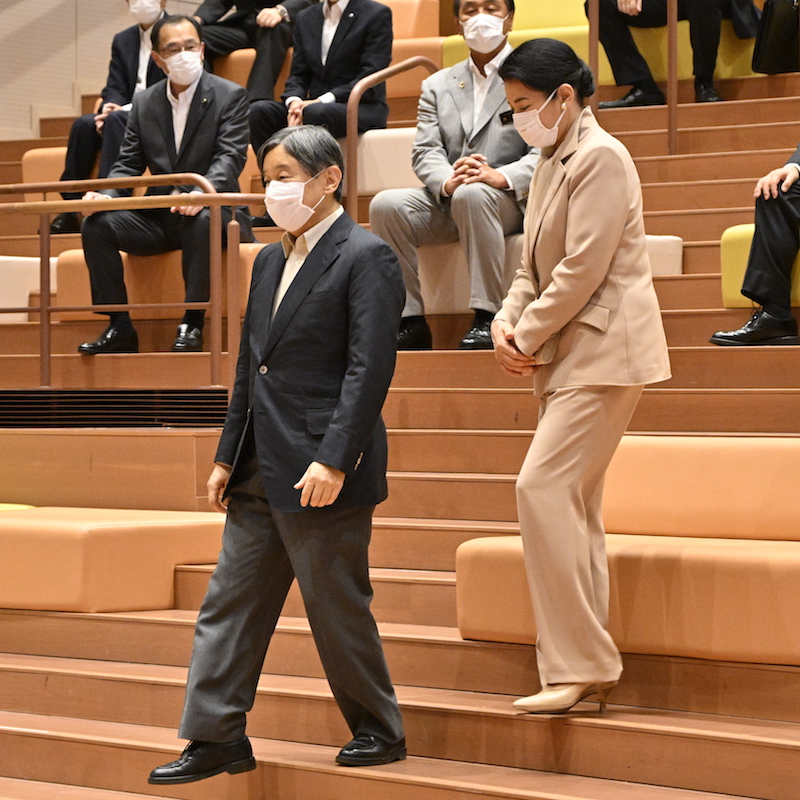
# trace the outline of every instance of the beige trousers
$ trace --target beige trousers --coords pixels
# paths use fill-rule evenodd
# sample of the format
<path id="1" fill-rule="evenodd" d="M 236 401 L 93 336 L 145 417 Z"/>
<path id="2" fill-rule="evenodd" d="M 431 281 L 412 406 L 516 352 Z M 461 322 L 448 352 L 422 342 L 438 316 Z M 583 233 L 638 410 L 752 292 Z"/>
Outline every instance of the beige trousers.
<path id="1" fill-rule="evenodd" d="M 618 680 L 622 670 L 621 655 L 606 628 L 608 618 L 609 584 L 602 511 L 602 496 L 605 472 L 636 407 L 643 386 L 564 387 L 552 391 L 542 398 L 537 429 L 517 480 L 517 504 L 527 572 L 538 631 L 537 660 L 541 685 Z"/>

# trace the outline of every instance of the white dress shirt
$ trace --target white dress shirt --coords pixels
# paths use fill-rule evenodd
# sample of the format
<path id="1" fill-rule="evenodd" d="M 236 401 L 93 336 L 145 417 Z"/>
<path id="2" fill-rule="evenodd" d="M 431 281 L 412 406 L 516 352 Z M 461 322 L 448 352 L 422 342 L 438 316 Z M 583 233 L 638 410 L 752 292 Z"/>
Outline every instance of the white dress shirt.
<path id="1" fill-rule="evenodd" d="M 201 75 L 176 98 L 171 91 L 171 84 L 169 80 L 166 81 L 166 88 L 167 98 L 172 108 L 173 126 L 174 130 L 176 153 L 180 151 L 181 146 L 190 107 L 198 86 Z"/>
<path id="2" fill-rule="evenodd" d="M 141 91 L 147 88 L 147 74 L 149 65 L 151 60 L 152 44 L 150 29 L 145 30 L 139 25 L 139 35 L 140 41 L 139 58 L 136 83 L 134 89 L 134 97 Z M 123 110 L 130 111 L 132 107 L 132 101 L 120 107 Z"/>

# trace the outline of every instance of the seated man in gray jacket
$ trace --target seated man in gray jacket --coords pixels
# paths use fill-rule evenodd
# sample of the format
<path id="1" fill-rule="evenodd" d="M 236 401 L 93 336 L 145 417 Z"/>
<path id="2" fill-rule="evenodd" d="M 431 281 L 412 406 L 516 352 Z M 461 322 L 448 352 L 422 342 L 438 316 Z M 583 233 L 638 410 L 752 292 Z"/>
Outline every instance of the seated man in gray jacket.
<path id="1" fill-rule="evenodd" d="M 414 171 L 426 188 L 381 191 L 370 205 L 371 230 L 392 245 L 398 255 L 406 285 L 406 300 L 398 336 L 398 349 L 431 349 L 431 333 L 425 318 L 418 273 L 417 246 L 459 241 L 465 253 L 471 281 L 471 307 L 475 313 L 472 325 L 460 343 L 460 349 L 492 349 L 490 323 L 507 292 L 511 276 L 505 274 L 505 235 L 521 231 L 530 180 L 539 154 L 524 143 L 513 125 L 498 67 L 512 50 L 506 39 L 513 23 L 514 0 L 455 0 L 454 9 L 471 54 L 468 59 L 434 74 L 423 83 L 412 155 Z"/>

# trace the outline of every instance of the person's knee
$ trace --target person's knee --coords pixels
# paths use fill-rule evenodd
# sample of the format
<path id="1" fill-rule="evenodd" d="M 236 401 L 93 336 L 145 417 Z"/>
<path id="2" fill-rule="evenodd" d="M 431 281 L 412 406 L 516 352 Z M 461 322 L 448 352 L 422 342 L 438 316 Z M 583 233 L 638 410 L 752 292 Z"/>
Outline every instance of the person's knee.
<path id="1" fill-rule="evenodd" d="M 454 193 L 451 200 L 451 212 L 454 219 L 457 223 L 466 221 L 477 216 L 482 220 L 488 216 L 497 217 L 500 197 L 500 191 L 483 183 L 474 183 L 460 186 Z"/>
<path id="2" fill-rule="evenodd" d="M 381 191 L 372 198 L 369 208 L 369 215 L 370 223 L 374 226 L 382 226 L 386 221 L 398 216 L 398 212 L 402 195 L 402 190 L 396 190 L 388 189 Z"/>

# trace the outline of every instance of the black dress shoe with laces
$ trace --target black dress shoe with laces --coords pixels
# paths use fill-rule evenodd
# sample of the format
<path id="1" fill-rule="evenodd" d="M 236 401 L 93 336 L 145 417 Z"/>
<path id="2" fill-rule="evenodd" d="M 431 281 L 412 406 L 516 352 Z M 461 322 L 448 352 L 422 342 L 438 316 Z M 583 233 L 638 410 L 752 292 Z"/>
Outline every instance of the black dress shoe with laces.
<path id="1" fill-rule="evenodd" d="M 695 90 L 696 102 L 719 102 L 724 100 L 718 93 L 712 81 L 696 80 L 695 83 Z"/>
<path id="2" fill-rule="evenodd" d="M 78 352 L 83 355 L 94 355 L 108 353 L 139 353 L 138 335 L 133 328 L 127 328 L 121 329 L 110 325 L 95 341 L 82 343 L 78 348 Z"/>
<path id="3" fill-rule="evenodd" d="M 202 330 L 185 323 L 181 323 L 178 327 L 177 335 L 172 347 L 172 352 L 195 352 L 202 351 L 203 343 Z"/>
<path id="4" fill-rule="evenodd" d="M 759 307 L 741 328 L 731 331 L 718 331 L 708 340 L 712 343 L 724 346 L 781 345 L 800 345 L 797 322 L 793 317 L 785 320 L 774 317 Z"/>
<path id="5" fill-rule="evenodd" d="M 430 350 L 432 347 L 432 337 L 430 329 L 424 317 L 420 316 L 402 318 L 397 336 L 397 350 Z"/>
<path id="6" fill-rule="evenodd" d="M 236 774 L 255 769 L 256 765 L 249 739 L 245 737 L 238 741 L 231 743 L 214 743 L 198 741 L 191 741 L 177 760 L 156 768 L 150 773 L 148 784 L 180 784 L 201 780 L 225 772 Z"/>
<path id="7" fill-rule="evenodd" d="M 346 766 L 370 766 L 390 763 L 396 761 L 405 759 L 407 755 L 405 739 L 393 744 L 368 734 L 360 734 L 353 739 L 340 751 L 335 760 L 338 764 Z"/>
<path id="8" fill-rule="evenodd" d="M 649 90 L 633 87 L 626 95 L 616 100 L 600 102 L 599 109 L 627 108 L 643 106 L 660 105 L 664 105 L 666 101 L 662 92 L 657 88 Z"/>
<path id="9" fill-rule="evenodd" d="M 461 341 L 459 345 L 459 350 L 489 350 L 493 349 L 493 344 L 491 334 L 491 321 L 485 320 L 474 320 L 470 329 Z"/>
<path id="10" fill-rule="evenodd" d="M 56 216 L 51 222 L 50 229 L 50 234 L 69 234 L 80 233 L 81 229 L 81 225 L 80 218 L 77 212 L 64 212 Z"/>

